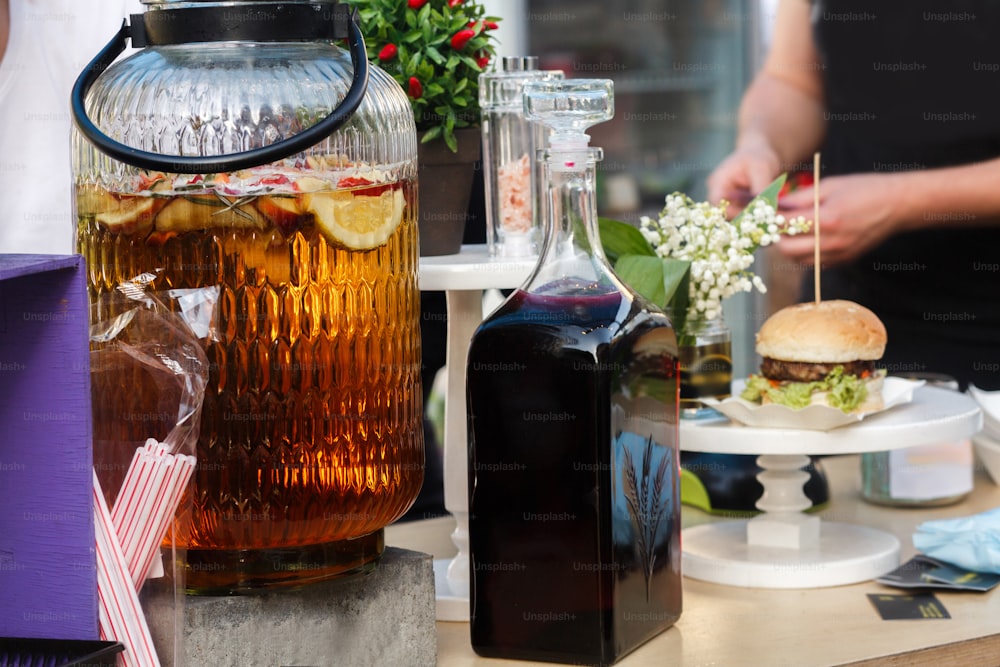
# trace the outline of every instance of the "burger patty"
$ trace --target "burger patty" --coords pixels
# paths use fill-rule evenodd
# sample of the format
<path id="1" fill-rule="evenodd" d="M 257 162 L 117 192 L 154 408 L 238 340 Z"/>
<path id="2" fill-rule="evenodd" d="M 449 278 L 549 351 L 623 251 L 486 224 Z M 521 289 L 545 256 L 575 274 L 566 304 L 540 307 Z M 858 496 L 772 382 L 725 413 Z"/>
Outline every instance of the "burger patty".
<path id="1" fill-rule="evenodd" d="M 785 361 L 764 357 L 761 366 L 761 375 L 773 380 L 782 381 L 807 382 L 821 380 L 837 366 L 843 366 L 845 375 L 862 375 L 864 371 L 874 372 L 876 363 L 872 360 L 859 360 L 850 362 L 830 363 L 797 362 Z"/>

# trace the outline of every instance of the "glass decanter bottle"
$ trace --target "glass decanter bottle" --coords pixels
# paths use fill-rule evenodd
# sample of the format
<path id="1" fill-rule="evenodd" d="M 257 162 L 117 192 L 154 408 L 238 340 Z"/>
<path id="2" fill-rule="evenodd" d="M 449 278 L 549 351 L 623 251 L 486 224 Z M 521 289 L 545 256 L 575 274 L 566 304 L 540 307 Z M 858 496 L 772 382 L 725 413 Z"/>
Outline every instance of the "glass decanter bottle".
<path id="1" fill-rule="evenodd" d="M 598 236 L 594 180 L 601 149 L 590 148 L 586 128 L 613 116 L 612 83 L 606 79 L 532 82 L 525 85 L 525 114 L 551 127 L 550 149 L 543 153 L 543 181 L 548 199 L 545 237 L 538 265 L 525 283 L 480 325 L 471 342 L 467 366 L 470 449 L 470 505 L 471 637 L 475 651 L 483 656 L 608 665 L 676 622 L 681 610 L 678 471 L 678 370 L 676 337 L 668 318 L 619 281 L 608 265 Z"/>

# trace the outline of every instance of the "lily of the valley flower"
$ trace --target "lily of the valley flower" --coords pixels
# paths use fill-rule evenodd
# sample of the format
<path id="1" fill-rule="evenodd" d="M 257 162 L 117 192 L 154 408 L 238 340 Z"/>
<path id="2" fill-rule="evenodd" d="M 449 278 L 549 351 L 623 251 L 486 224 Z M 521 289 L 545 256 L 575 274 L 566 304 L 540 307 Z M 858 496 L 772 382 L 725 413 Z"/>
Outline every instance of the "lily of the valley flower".
<path id="1" fill-rule="evenodd" d="M 665 205 L 656 220 L 643 216 L 640 221 L 640 231 L 659 257 L 690 261 L 690 317 L 710 320 L 722 314 L 722 300 L 739 292 L 748 292 L 754 289 L 762 293 L 767 290 L 761 278 L 749 270 L 754 261 L 754 253 L 759 248 L 776 242 L 782 234 L 794 235 L 808 230 L 812 224 L 803 217 L 787 220 L 768 200 L 757 198 L 736 220 L 730 221 L 725 217 L 726 201 L 715 207 L 706 202 L 697 203 L 685 194 L 673 193 L 665 198 Z"/>

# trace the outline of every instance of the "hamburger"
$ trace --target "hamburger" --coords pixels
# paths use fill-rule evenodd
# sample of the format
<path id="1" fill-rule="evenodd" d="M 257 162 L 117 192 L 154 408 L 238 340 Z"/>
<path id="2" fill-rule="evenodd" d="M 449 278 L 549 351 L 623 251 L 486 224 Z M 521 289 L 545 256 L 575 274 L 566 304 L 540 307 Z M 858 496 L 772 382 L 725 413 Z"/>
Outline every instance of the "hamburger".
<path id="1" fill-rule="evenodd" d="M 874 367 L 884 353 L 887 337 L 884 324 L 872 311 L 854 302 L 845 299 L 797 304 L 781 309 L 766 320 L 756 336 L 756 351 L 763 358 L 759 374 L 751 375 L 741 397 L 764 404 L 777 403 L 794 408 L 802 408 L 812 404 L 824 404 L 851 413 L 869 412 L 883 408 L 881 388 L 885 372 Z"/>

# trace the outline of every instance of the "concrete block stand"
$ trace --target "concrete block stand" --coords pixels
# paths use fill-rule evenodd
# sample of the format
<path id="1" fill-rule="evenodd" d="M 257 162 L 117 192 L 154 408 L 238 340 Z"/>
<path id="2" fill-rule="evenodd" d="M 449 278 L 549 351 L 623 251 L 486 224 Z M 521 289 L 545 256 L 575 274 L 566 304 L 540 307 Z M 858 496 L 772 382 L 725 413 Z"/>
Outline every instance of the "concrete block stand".
<path id="1" fill-rule="evenodd" d="M 257 594 L 226 597 L 184 596 L 179 607 L 162 598 L 161 612 L 146 612 L 164 665 L 174 664 L 195 667 L 370 667 L 390 665 L 413 667 L 435 667 L 437 658 L 435 619 L 435 590 L 431 555 L 387 546 L 376 570 L 360 577 L 318 583 L 296 590 L 275 590 Z M 173 660 L 170 633 L 182 607 L 184 633 L 174 643 L 179 660 Z M 153 607 L 152 599 L 144 600 L 148 610 Z"/>

